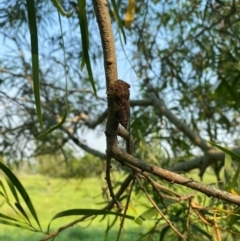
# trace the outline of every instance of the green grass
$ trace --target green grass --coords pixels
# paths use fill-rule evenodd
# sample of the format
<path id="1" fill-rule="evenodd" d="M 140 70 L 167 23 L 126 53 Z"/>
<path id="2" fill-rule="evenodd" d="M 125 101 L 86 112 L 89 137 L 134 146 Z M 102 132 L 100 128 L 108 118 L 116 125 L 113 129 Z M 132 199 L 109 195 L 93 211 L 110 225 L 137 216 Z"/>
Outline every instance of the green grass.
<path id="1" fill-rule="evenodd" d="M 89 178 L 81 180 L 72 179 L 48 178 L 46 176 L 34 175 L 19 175 L 19 179 L 27 191 L 34 205 L 43 230 L 45 233 L 49 223 L 53 216 L 62 211 L 70 209 L 101 209 L 104 205 L 102 195 L 102 187 L 106 187 L 106 180 L 98 178 Z M 119 218 L 106 237 L 107 222 L 113 220 L 113 216 L 102 219 L 102 217 L 98 217 L 91 222 L 87 221 L 79 223 L 73 227 L 69 228 L 58 235 L 54 240 L 57 241 L 75 241 L 79 240 L 88 241 L 99 241 L 116 240 L 116 238 L 120 223 Z M 28 231 L 18 228 L 0 224 L 0 241 L 36 241 L 46 236 L 46 234 Z M 147 232 L 150 228 L 154 226 L 155 221 L 145 221 L 141 226 L 130 220 L 126 220 L 124 224 L 124 229 L 120 241 L 135 241 L 143 234 Z M 128 214 L 136 217 L 149 209 L 150 205 L 143 193 L 132 195 L 130 204 Z M 51 225 L 51 231 L 56 231 L 59 227 L 63 226 L 80 217 L 81 216 L 72 216 L 54 220 Z M 0 194 L 0 213 L 13 217 L 19 218 L 4 201 Z M 185 188 L 178 185 L 173 186 L 167 183 L 171 188 L 175 187 L 179 193 L 193 193 L 190 189 Z M 204 183 L 209 184 L 215 181 L 214 175 L 207 174 L 204 178 Z M 196 180 L 198 172 L 193 171 L 188 175 Z M 8 195 L 14 200 L 7 185 L 5 185 Z M 205 195 L 199 194 L 203 198 L 209 201 L 212 199 L 206 199 Z M 123 177 L 117 177 L 118 181 L 123 180 Z M 6 184 L 2 175 L 0 179 Z M 33 221 L 34 227 L 37 227 L 36 223 Z"/>
<path id="2" fill-rule="evenodd" d="M 27 191 L 33 203 L 44 232 L 47 230 L 47 226 L 54 215 L 64 210 L 79 208 L 83 209 L 86 208 L 95 208 L 99 209 L 104 206 L 101 191 L 102 193 L 101 187 L 106 186 L 105 179 L 101 180 L 98 178 L 90 178 L 82 180 L 67 179 L 54 179 L 38 175 L 32 176 L 17 176 Z M 69 240 L 73 241 L 80 240 L 88 241 L 101 240 L 105 240 L 105 232 L 107 227 L 108 217 L 101 221 L 102 217 L 98 217 L 93 222 L 87 221 L 80 223 L 62 232 L 58 237 L 53 240 L 58 241 L 65 241 Z M 22 241 L 29 240 L 31 241 L 38 240 L 46 235 L 25 230 L 18 228 L 0 224 L 0 241 Z M 151 227 L 155 224 L 152 222 L 147 222 L 144 226 L 146 227 L 140 226 L 131 220 L 125 220 L 124 230 L 121 236 L 121 241 L 127 240 L 125 241 L 137 240 L 143 232 L 144 230 L 147 231 L 147 227 Z M 141 214 L 142 212 L 146 210 L 141 204 L 145 199 L 133 196 L 131 202 L 128 214 L 134 216 Z M 65 225 L 79 217 L 80 216 L 73 216 L 54 220 L 51 225 L 51 231 L 55 231 L 60 227 Z M 0 208 L 0 213 L 13 217 L 19 218 L 5 202 Z M 107 240 L 115 240 L 120 222 L 119 218 L 117 222 L 109 232 Z M 10 197 L 11 193 L 6 184 L 5 186 Z M 0 206 L 3 200 L 4 199 L 0 197 Z M 5 179 L 0 175 L 1 180 Z M 33 222 L 34 226 L 37 227 L 37 225 Z M 109 220 L 113 220 L 112 216 Z"/>

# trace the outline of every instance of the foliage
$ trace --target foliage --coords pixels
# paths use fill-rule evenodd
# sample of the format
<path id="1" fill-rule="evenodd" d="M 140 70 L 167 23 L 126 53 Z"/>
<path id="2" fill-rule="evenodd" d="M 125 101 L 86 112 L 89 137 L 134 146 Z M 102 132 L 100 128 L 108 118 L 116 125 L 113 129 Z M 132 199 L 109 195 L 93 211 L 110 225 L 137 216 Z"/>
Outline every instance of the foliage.
<path id="1" fill-rule="evenodd" d="M 112 22 L 117 52 L 124 62 L 128 61 L 135 75 L 127 80 L 131 85 L 131 119 L 130 128 L 133 139 L 133 156 L 125 155 L 118 148 L 121 158 L 112 149 L 107 151 L 107 155 L 111 152 L 119 163 L 123 163 L 139 174 L 132 178 L 136 181 L 135 192 L 145 194 L 152 206 L 143 214 L 144 218 L 155 218 L 156 224 L 146 237 L 158 236 L 162 240 L 169 237 L 190 238 L 197 232 L 208 241 L 213 235 L 218 240 L 239 234 L 237 205 L 226 202 L 227 198 L 233 200 L 240 193 L 238 180 L 239 172 L 239 88 L 239 3 L 235 1 L 151 1 L 147 0 L 135 1 L 116 1 L 112 0 L 108 9 Z M 98 35 L 98 28 L 96 23 L 97 11 L 92 6 L 100 1 L 80 1 L 70 4 L 64 1 L 38 1 L 28 0 L 26 5 L 21 1 L 12 0 L 0 2 L 0 32 L 1 40 L 4 44 L 4 53 L 0 58 L 0 79 L 1 125 L 0 154 L 4 162 L 10 165 L 27 159 L 36 161 L 46 157 L 57 155 L 67 164 L 69 172 L 57 173 L 60 175 L 73 176 L 77 175 L 86 176 L 96 167 L 102 167 L 86 155 L 83 164 L 73 159 L 68 159 L 69 149 L 74 152 L 75 146 L 99 158 L 100 162 L 106 159 L 106 155 L 98 150 L 86 140 L 88 131 L 92 128 L 102 136 L 107 115 L 107 105 L 102 63 L 108 49 L 102 49 L 103 38 Z M 211 167 L 216 177 L 211 193 L 219 189 L 225 191 L 210 200 L 206 200 L 198 193 L 185 196 L 187 192 L 149 175 L 161 170 L 156 165 L 177 172 L 188 172 L 198 167 L 201 179 Z M 13 173 L 1 162 L 1 168 L 9 180 L 8 185 L 15 199 L 17 211 L 23 216 L 24 222 L 13 220 L 10 216 L 2 215 L 1 222 L 41 231 L 40 223 L 27 193 Z M 121 185 L 117 183 L 119 188 L 127 191 L 118 197 L 121 201 L 130 199 L 132 182 L 126 178 Z M 0 193 L 11 208 L 5 189 L 5 186 L 1 185 Z M 124 77 L 126 66 L 118 60 L 121 74 L 120 78 Z M 208 187 L 199 184 L 197 190 L 207 194 Z M 30 213 L 26 212 L 17 195 L 21 195 Z M 59 128 L 41 138 L 35 138 L 45 131 L 54 129 Z M 137 160 L 139 166 L 134 166 L 125 160 Z M 115 63 L 113 59 L 105 59 L 106 76 L 108 72 L 106 62 Z M 29 217 L 29 213 L 38 225 L 33 227 Z M 150 162 L 141 167 L 139 159 Z M 178 182 L 183 185 L 191 185 L 191 178 L 186 183 Z M 63 87 L 65 79 L 68 79 L 68 88 Z M 175 182 L 170 178 L 164 176 L 167 181 Z M 59 17 L 59 13 L 69 18 Z M 55 170 L 51 167 L 52 176 Z M 129 204 L 126 200 L 126 211 Z M 229 146 L 228 150 L 221 146 Z M 155 217 L 156 211 L 160 217 Z M 108 111 L 111 115 L 111 107 Z"/>
<path id="2" fill-rule="evenodd" d="M 96 177 L 100 177 L 105 168 L 105 164 L 101 159 L 97 158 L 90 154 L 86 154 L 85 156 L 76 158 L 71 151 L 70 153 L 67 153 L 67 156 L 61 158 L 61 155 L 57 155 L 53 156 L 49 155 L 43 156 L 42 154 L 37 160 L 37 164 L 35 168 L 35 172 L 45 175 L 53 177 L 70 178 L 77 178 Z"/>

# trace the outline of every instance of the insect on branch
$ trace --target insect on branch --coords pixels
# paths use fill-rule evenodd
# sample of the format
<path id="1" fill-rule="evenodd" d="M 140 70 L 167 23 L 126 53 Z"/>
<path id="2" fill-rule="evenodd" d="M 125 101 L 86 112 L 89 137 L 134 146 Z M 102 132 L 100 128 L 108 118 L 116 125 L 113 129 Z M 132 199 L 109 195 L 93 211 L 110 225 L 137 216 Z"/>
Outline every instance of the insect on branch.
<path id="1" fill-rule="evenodd" d="M 109 90 L 106 94 L 113 99 L 114 103 L 114 107 L 113 112 L 115 121 L 119 124 L 120 123 L 126 130 L 129 124 L 130 110 L 130 103 L 129 98 L 130 94 L 129 90 L 130 86 L 129 84 L 121 80 L 117 80 L 114 84 L 115 85 L 110 85 Z M 107 156 L 106 167 L 106 179 L 108 186 L 110 194 L 110 195 L 116 204 L 119 210 L 122 210 L 123 208 L 121 204 L 116 198 L 114 194 L 113 189 L 111 182 L 110 172 L 111 166 L 111 156 L 109 155 Z"/>
<path id="2" fill-rule="evenodd" d="M 129 102 L 130 90 L 129 92 L 130 85 L 122 80 L 118 80 L 113 84 L 115 85 L 111 85 L 107 94 L 114 97 L 113 98 L 115 103 L 114 114 L 115 119 L 126 129 L 128 129 L 130 116 L 130 100 Z"/>

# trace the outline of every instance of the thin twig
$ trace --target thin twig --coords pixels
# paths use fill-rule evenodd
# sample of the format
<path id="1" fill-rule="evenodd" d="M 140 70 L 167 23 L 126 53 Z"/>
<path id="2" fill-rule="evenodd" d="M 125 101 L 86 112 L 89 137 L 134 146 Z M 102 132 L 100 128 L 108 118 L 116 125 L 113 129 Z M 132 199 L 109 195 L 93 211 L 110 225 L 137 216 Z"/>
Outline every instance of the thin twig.
<path id="1" fill-rule="evenodd" d="M 99 115 L 96 119 L 92 121 L 93 120 L 87 120 L 85 123 L 85 125 L 92 129 L 93 129 L 101 123 L 107 118 L 108 113 L 108 109 L 107 109 Z"/>
<path id="2" fill-rule="evenodd" d="M 108 187 L 110 193 L 110 197 L 115 201 L 115 205 L 116 204 L 119 211 L 123 210 L 123 206 L 121 204 L 117 199 L 113 191 L 113 187 L 112 186 L 110 173 L 111 167 L 111 158 L 112 157 L 108 156 L 106 162 L 106 179 Z"/>
<path id="3" fill-rule="evenodd" d="M 163 213 L 158 207 L 157 205 L 151 197 L 150 197 L 141 183 L 137 175 L 136 174 L 136 178 L 139 185 L 145 195 L 155 208 L 163 218 L 173 230 L 176 234 L 184 240 L 187 241 L 186 237 L 181 234 L 173 225 L 167 218 Z"/>
<path id="4" fill-rule="evenodd" d="M 203 152 L 205 152 L 210 148 L 209 144 L 196 133 L 192 130 L 183 122 L 174 115 L 167 107 L 163 102 L 163 101 L 156 97 L 158 96 L 154 95 L 156 94 L 150 93 L 150 97 L 152 98 L 154 108 L 162 115 L 160 116 L 164 116 L 179 129 L 179 130 L 185 134 L 185 136 L 189 138 L 196 146 L 200 147 Z"/>
<path id="5" fill-rule="evenodd" d="M 151 178 L 150 175 L 149 175 L 145 173 L 141 174 L 146 178 L 156 192 L 159 196 L 162 199 L 166 199 L 178 202 L 182 201 L 186 201 L 194 197 L 194 194 L 183 195 L 177 194 L 179 193 L 174 192 L 177 197 L 172 196 L 164 194 L 159 191 L 162 189 L 158 187 L 163 185 L 160 185 Z M 163 204 L 164 206 L 164 203 Z"/>
<path id="6" fill-rule="evenodd" d="M 103 153 L 97 150 L 90 147 L 84 143 L 82 142 L 72 134 L 63 126 L 61 126 L 60 129 L 64 131 L 68 136 L 70 140 L 71 140 L 78 146 L 85 151 L 92 154 L 93 155 L 98 157 L 102 159 L 106 159 L 106 155 Z"/>
<path id="7" fill-rule="evenodd" d="M 218 226 L 217 222 L 216 213 L 218 212 L 214 211 L 214 227 L 216 234 L 217 237 L 217 241 L 221 241 L 221 238 Z"/>
<path id="8" fill-rule="evenodd" d="M 120 227 L 118 231 L 118 233 L 116 241 L 119 241 L 120 239 L 121 232 L 123 228 L 124 224 L 125 217 L 127 212 L 130 200 L 130 199 L 132 192 L 135 182 L 135 178 L 133 178 L 132 184 L 131 184 L 129 193 L 126 204 L 124 211 L 123 216 L 121 220 Z"/>
<path id="9" fill-rule="evenodd" d="M 116 54 L 113 34 L 112 30 L 111 21 L 109 14 L 108 2 L 104 0 L 93 0 L 94 11 L 97 21 L 101 39 L 103 53 L 104 59 L 104 65 L 106 81 L 107 93 L 108 93 L 110 89 L 109 87 L 114 85 L 118 78 L 117 71 L 117 67 Z M 109 94 L 107 99 L 108 107 L 108 115 L 105 134 L 106 134 L 107 144 L 107 148 L 106 155 L 107 153 L 106 161 L 107 159 L 106 177 L 109 187 L 110 194 L 120 209 L 121 207 L 114 194 L 111 183 L 110 174 L 110 169 L 111 165 L 110 161 L 111 159 L 111 155 L 110 151 L 113 146 L 117 146 L 117 130 L 118 124 L 114 117 L 114 107 L 115 109 L 114 98 Z"/>

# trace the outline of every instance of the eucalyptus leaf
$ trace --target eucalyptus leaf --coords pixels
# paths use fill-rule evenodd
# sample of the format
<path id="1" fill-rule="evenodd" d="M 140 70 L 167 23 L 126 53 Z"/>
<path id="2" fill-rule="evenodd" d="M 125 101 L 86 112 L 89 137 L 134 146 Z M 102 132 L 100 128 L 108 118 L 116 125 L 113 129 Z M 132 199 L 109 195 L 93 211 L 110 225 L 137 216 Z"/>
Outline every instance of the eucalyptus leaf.
<path id="1" fill-rule="evenodd" d="M 121 217 L 125 216 L 123 214 L 116 212 L 104 210 L 94 209 L 69 209 L 71 210 L 66 210 L 59 213 L 54 216 L 51 220 L 48 226 L 48 231 L 50 228 L 51 222 L 56 219 L 65 217 L 77 215 L 77 216 L 82 215 L 95 216 L 108 215 L 112 215 Z M 126 215 L 125 218 L 132 220 L 134 220 L 134 217 L 129 215 Z"/>
<path id="2" fill-rule="evenodd" d="M 32 63 L 33 86 L 33 88 L 35 99 L 35 104 L 37 112 L 38 119 L 41 126 L 42 128 L 42 115 L 41 110 L 40 91 L 39 68 L 38 48 L 38 32 L 37 27 L 36 16 L 35 5 L 34 0 L 27 0 L 27 7 L 28 19 L 30 34 L 31 45 Z"/>
<path id="3" fill-rule="evenodd" d="M 210 144 L 216 147 L 229 155 L 237 161 L 240 162 L 240 155 L 236 154 L 238 153 L 233 152 L 228 149 L 221 146 L 213 142 L 211 142 L 209 141 Z"/>
<path id="4" fill-rule="evenodd" d="M 3 221 L 0 217 L 0 223 L 6 225 L 16 227 L 23 229 L 25 229 L 31 231 L 36 231 L 34 229 L 23 224 L 15 223 L 4 220 Z"/>
<path id="5" fill-rule="evenodd" d="M 0 161 L 0 168 L 5 174 L 15 187 L 18 191 L 22 197 L 25 203 L 33 217 L 37 223 L 41 231 L 41 226 L 39 221 L 35 210 L 31 200 L 28 194 L 24 188 L 21 183 L 18 179 L 12 172 L 9 168 L 2 163 Z"/>
<path id="6" fill-rule="evenodd" d="M 79 10 L 78 12 L 80 28 L 82 44 L 83 53 L 84 57 L 84 60 L 81 65 L 83 65 L 83 63 L 85 63 L 87 68 L 88 73 L 90 82 L 92 86 L 95 96 L 97 96 L 97 93 L 94 79 L 93 77 L 91 64 L 89 56 L 89 46 L 88 25 L 86 11 L 85 6 L 86 8 L 86 0 L 78 0 L 78 6 Z M 82 66 L 81 67 L 82 69 Z"/>

